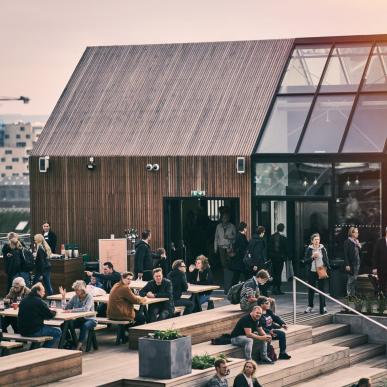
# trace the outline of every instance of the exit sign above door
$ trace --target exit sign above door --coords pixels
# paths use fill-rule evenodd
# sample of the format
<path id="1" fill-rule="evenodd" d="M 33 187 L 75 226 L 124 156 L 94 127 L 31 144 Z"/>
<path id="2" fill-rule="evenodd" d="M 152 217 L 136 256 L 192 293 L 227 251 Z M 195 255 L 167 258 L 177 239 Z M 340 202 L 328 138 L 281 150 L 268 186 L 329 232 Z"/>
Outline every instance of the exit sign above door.
<path id="1" fill-rule="evenodd" d="M 191 192 L 191 197 L 204 197 L 206 195 L 205 191 L 202 191 L 194 190 L 192 191 Z"/>

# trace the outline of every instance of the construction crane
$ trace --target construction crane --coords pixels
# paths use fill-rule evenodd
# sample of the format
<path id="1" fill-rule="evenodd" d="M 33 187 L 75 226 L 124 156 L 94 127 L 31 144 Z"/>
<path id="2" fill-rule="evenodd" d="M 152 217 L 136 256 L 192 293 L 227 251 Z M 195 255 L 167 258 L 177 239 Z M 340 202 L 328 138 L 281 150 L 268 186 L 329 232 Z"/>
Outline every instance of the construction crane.
<path id="1" fill-rule="evenodd" d="M 23 101 L 24 105 L 25 104 L 29 103 L 30 99 L 30 98 L 23 96 L 18 97 L 20 98 L 14 97 L 0 97 L 0 101 Z"/>

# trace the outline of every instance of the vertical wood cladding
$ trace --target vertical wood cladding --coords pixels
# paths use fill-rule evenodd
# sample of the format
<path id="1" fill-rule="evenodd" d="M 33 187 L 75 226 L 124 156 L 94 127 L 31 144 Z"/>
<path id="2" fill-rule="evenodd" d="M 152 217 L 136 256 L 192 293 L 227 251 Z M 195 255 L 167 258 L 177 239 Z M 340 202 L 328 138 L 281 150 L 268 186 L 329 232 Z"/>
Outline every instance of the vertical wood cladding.
<path id="1" fill-rule="evenodd" d="M 96 158 L 96 168 L 91 171 L 87 169 L 87 157 L 51 157 L 48 173 L 38 173 L 38 157 L 30 157 L 31 210 L 32 232 L 40 231 L 42 220 L 48 220 L 58 237 L 58 244 L 69 242 L 79 243 L 81 252 L 87 252 L 96 258 L 98 254 L 98 238 L 109 238 L 112 233 L 119 237 L 123 237 L 125 228 L 136 227 L 139 231 L 145 228 L 151 229 L 153 234 L 152 247 L 163 246 L 163 197 L 189 197 L 192 190 L 205 190 L 207 197 L 232 197 L 240 199 L 240 219 L 250 224 L 251 211 L 250 207 L 251 197 L 250 159 L 246 157 L 246 174 L 236 174 L 236 157 L 212 157 L 116 157 Z M 147 163 L 157 163 L 161 166 L 159 172 L 148 172 L 145 168 Z"/>

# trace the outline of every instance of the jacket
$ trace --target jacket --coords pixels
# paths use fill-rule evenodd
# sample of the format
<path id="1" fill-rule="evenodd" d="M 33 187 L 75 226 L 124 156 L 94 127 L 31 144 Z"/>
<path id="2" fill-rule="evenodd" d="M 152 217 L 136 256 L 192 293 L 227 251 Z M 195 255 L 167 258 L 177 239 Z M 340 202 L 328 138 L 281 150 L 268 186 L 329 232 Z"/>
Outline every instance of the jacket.
<path id="1" fill-rule="evenodd" d="M 5 270 L 7 274 L 9 277 L 13 277 L 18 273 L 22 271 L 23 258 L 22 257 L 22 250 L 18 248 L 11 248 L 10 244 L 5 244 L 2 249 L 2 252 L 4 260 L 5 266 Z"/>
<path id="2" fill-rule="evenodd" d="M 243 373 L 241 373 L 237 375 L 234 380 L 233 387 L 249 387 L 249 386 L 245 377 Z M 262 387 L 256 378 L 253 378 L 253 386 L 256 387 Z"/>
<path id="3" fill-rule="evenodd" d="M 101 282 L 104 290 L 109 294 L 111 290 L 114 285 L 121 280 L 121 274 L 114 270 L 111 274 L 106 274 L 95 272 L 92 274 L 95 278 Z"/>
<path id="4" fill-rule="evenodd" d="M 373 257 L 373 268 L 376 268 L 378 271 L 378 275 L 382 276 L 383 277 L 387 277 L 387 243 L 386 238 L 380 238 L 376 243 L 374 248 Z"/>
<path id="5" fill-rule="evenodd" d="M 168 257 L 164 258 L 158 257 L 155 260 L 153 257 L 154 261 L 154 268 L 161 268 L 164 277 L 168 277 L 167 276 L 171 269 L 170 259 Z"/>
<path id="6" fill-rule="evenodd" d="M 188 273 L 189 278 L 189 282 L 192 284 L 201 285 L 211 285 L 214 283 L 212 273 L 210 268 L 209 267 L 202 271 L 197 270 L 199 269 L 194 269 L 193 272 Z M 207 295 L 211 294 L 211 291 L 207 292 L 200 293 Z"/>
<path id="7" fill-rule="evenodd" d="M 274 314 L 272 310 L 268 309 L 264 315 L 263 313 L 260 319 L 260 325 L 267 334 L 272 329 L 280 329 L 285 323 L 278 315 Z"/>
<path id="8" fill-rule="evenodd" d="M 176 268 L 168 274 L 168 279 L 172 282 L 173 292 L 173 299 L 176 300 L 180 299 L 183 292 L 187 291 L 188 287 L 187 279 L 185 273 L 181 271 L 177 268 Z"/>
<path id="9" fill-rule="evenodd" d="M 305 253 L 304 259 L 303 261 L 304 263 L 309 265 L 309 271 L 311 270 L 313 259 L 312 257 L 313 249 L 312 245 L 310 245 L 306 248 Z M 323 263 L 325 267 L 329 270 L 331 269 L 326 248 L 321 244 L 320 245 L 321 251 L 322 253 Z"/>
<path id="10" fill-rule="evenodd" d="M 234 255 L 236 256 L 231 258 L 231 262 L 230 266 L 231 270 L 235 271 L 239 271 L 241 272 L 245 271 L 245 266 L 243 260 L 245 256 L 249 242 L 248 241 L 246 235 L 241 233 L 242 232 L 237 232 L 234 247 L 236 255 Z"/>
<path id="11" fill-rule="evenodd" d="M 345 266 L 350 266 L 350 273 L 353 274 L 354 272 L 354 266 L 356 266 L 360 265 L 360 248 L 349 238 L 347 238 L 344 243 L 343 248 L 344 246 L 344 258 Z"/>
<path id="12" fill-rule="evenodd" d="M 44 237 L 44 238 L 50 247 L 53 254 L 56 250 L 57 239 L 56 234 L 51 231 L 50 231 L 46 234 L 43 230 L 42 233 Z"/>
<path id="13" fill-rule="evenodd" d="M 31 294 L 24 298 L 21 302 L 19 306 L 18 319 L 18 329 L 20 333 L 24 336 L 29 336 L 34 334 L 42 328 L 44 324 L 44 320 L 48 320 L 53 318 L 57 312 L 50 310 L 46 303 L 42 300 L 40 296 Z"/>
<path id="14" fill-rule="evenodd" d="M 284 261 L 286 260 L 288 255 L 287 238 L 280 233 L 276 232 L 270 237 L 268 245 L 268 250 L 269 258 L 274 261 Z"/>
<path id="15" fill-rule="evenodd" d="M 24 286 L 20 291 L 15 291 L 17 290 L 13 287 L 12 286 L 9 292 L 4 298 L 5 299 L 9 299 L 11 303 L 16 302 L 18 297 L 22 297 L 20 298 L 23 299 L 30 293 L 30 289 L 28 287 Z"/>
<path id="16" fill-rule="evenodd" d="M 112 289 L 109 296 L 109 301 L 107 307 L 107 315 L 109 319 L 116 320 L 135 320 L 135 313 L 134 304 L 141 304 L 146 300 L 142 297 L 138 296 L 133 293 L 129 286 L 122 284 L 120 280 L 120 282 L 115 284 Z"/>
<path id="17" fill-rule="evenodd" d="M 41 245 L 40 245 L 36 253 L 35 266 L 36 273 L 42 273 L 47 272 L 51 269 L 51 265 L 48 259 L 48 256 L 43 246 Z"/>
<path id="18" fill-rule="evenodd" d="M 251 260 L 252 266 L 257 266 L 259 270 L 265 268 L 265 263 L 267 259 L 267 253 L 266 242 L 264 238 L 255 233 L 252 237 L 251 241 L 249 243 L 247 251 L 251 254 Z"/>
<path id="19" fill-rule="evenodd" d="M 144 271 L 153 271 L 153 255 L 149 244 L 142 240 L 136 242 L 135 247 L 135 258 L 134 269 L 136 277 L 140 273 L 144 273 Z"/>
<path id="20" fill-rule="evenodd" d="M 247 300 L 251 297 L 257 298 L 260 296 L 260 292 L 259 285 L 256 279 L 253 275 L 253 277 L 246 281 L 243 285 L 240 296 L 240 306 L 241 310 L 248 311 L 251 309 L 252 304 Z"/>
<path id="21" fill-rule="evenodd" d="M 223 223 L 219 223 L 216 228 L 214 242 L 214 251 L 217 252 L 218 247 L 221 247 L 226 248 L 232 246 L 234 243 L 236 235 L 236 227 L 231 222 L 224 224 Z"/>
<path id="22" fill-rule="evenodd" d="M 166 302 L 171 316 L 173 316 L 174 310 L 173 296 L 172 283 L 169 279 L 163 278 L 161 284 L 158 286 L 154 280 L 149 281 L 140 291 L 139 295 L 143 297 L 149 292 L 152 292 L 156 298 L 167 298 L 170 300 Z"/>

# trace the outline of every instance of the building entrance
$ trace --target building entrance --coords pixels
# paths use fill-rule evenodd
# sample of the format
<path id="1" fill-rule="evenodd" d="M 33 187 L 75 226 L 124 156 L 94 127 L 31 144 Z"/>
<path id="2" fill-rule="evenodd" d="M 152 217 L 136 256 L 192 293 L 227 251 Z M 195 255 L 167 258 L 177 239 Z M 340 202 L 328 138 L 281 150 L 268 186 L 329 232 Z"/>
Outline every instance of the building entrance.
<path id="1" fill-rule="evenodd" d="M 278 224 L 283 223 L 286 227 L 285 231 L 288 241 L 289 256 L 292 260 L 295 273 L 303 278 L 306 278 L 307 269 L 301 262 L 304 256 L 305 248 L 309 244 L 311 234 L 318 232 L 321 236 L 321 242 L 329 248 L 331 236 L 329 230 L 329 201 L 299 200 L 268 200 L 258 200 L 254 218 L 255 226 L 261 225 L 265 226 L 267 239 L 275 232 Z"/>

